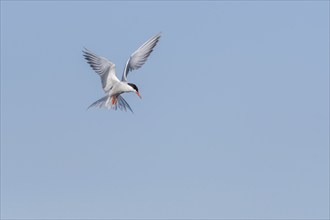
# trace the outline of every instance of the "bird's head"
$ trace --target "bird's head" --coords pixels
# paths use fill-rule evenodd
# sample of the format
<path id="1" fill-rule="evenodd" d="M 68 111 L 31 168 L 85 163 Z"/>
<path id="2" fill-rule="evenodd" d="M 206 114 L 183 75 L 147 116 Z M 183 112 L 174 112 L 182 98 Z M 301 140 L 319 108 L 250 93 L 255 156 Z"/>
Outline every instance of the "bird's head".
<path id="1" fill-rule="evenodd" d="M 138 90 L 138 88 L 135 84 L 131 83 L 128 83 L 129 86 L 132 87 L 133 91 L 141 98 L 142 98 Z"/>

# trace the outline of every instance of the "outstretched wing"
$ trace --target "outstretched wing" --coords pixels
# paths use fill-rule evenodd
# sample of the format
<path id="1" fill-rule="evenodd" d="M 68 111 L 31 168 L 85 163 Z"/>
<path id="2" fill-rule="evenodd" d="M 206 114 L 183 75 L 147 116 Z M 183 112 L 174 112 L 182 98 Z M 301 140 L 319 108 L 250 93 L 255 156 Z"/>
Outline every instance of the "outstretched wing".
<path id="1" fill-rule="evenodd" d="M 158 33 L 158 34 L 154 36 L 147 41 L 132 54 L 128 60 L 125 67 L 122 78 L 122 81 L 127 81 L 127 76 L 129 72 L 129 71 L 139 69 L 146 61 L 153 49 L 156 45 L 159 40 L 161 33 Z"/>
<path id="2" fill-rule="evenodd" d="M 100 76 L 102 84 L 102 86 L 105 92 L 106 92 L 111 89 L 111 88 L 114 83 L 119 81 L 115 74 L 115 64 L 103 57 L 97 55 L 85 48 L 85 50 L 83 50 L 83 55 L 94 71 Z"/>

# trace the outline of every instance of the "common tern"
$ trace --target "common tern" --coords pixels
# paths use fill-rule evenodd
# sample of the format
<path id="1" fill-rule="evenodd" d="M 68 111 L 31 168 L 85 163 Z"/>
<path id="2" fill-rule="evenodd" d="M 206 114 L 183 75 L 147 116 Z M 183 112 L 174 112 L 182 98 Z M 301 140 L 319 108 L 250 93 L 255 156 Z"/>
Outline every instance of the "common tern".
<path id="1" fill-rule="evenodd" d="M 103 57 L 97 55 L 84 47 L 83 55 L 93 70 L 100 76 L 102 84 L 103 89 L 106 95 L 100 99 L 91 104 L 88 108 L 95 107 L 113 109 L 127 110 L 128 109 L 133 112 L 131 108 L 124 98 L 120 94 L 128 92 L 133 92 L 137 94 L 141 98 L 142 98 L 136 85 L 127 81 L 127 76 L 130 71 L 139 69 L 144 64 L 156 45 L 159 40 L 161 36 L 161 32 L 152 37 L 143 44 L 133 53 L 131 55 L 127 61 L 124 69 L 121 81 L 117 78 L 115 70 L 115 64 L 107 59 Z"/>

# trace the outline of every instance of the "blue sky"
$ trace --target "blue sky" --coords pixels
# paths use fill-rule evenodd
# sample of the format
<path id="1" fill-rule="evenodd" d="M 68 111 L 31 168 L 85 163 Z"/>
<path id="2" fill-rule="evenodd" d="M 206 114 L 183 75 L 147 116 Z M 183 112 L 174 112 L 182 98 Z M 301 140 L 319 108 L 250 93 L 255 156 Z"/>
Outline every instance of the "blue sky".
<path id="1" fill-rule="evenodd" d="M 211 1 L 207 2 L 91 1 L 1 1 L 1 218 L 164 218 L 309 218 L 329 218 L 329 1 Z M 117 75 L 121 77 L 125 62 L 131 53 L 150 37 L 162 31 L 162 38 L 147 62 L 141 69 L 130 74 L 128 79 L 139 86 L 142 101 L 134 94 L 124 94 L 135 113 L 98 109 L 85 110 L 93 102 L 103 96 L 99 78 L 85 62 L 81 50 L 86 47 L 116 63 Z"/>

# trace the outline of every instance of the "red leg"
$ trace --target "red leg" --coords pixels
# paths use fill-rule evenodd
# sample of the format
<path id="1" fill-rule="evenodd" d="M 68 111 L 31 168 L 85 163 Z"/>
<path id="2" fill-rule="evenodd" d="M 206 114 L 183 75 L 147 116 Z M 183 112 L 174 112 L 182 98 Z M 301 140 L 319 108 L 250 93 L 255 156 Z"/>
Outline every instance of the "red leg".
<path id="1" fill-rule="evenodd" d="M 112 105 L 115 105 L 117 103 L 117 99 L 116 96 L 112 96 L 111 99 Z"/>

